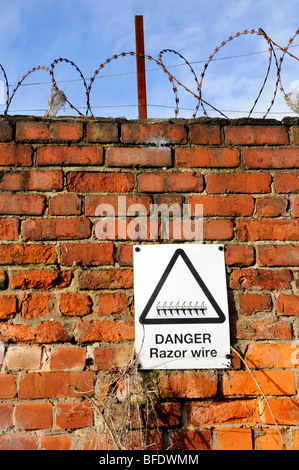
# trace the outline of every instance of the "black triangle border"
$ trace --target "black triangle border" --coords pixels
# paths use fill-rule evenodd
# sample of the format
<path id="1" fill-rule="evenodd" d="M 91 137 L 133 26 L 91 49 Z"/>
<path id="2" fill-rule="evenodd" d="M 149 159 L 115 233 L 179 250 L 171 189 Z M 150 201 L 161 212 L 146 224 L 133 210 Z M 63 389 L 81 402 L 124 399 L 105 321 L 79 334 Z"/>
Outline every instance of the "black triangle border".
<path id="1" fill-rule="evenodd" d="M 162 276 L 153 292 L 142 313 L 139 318 L 139 322 L 145 325 L 148 324 L 190 324 L 194 323 L 198 324 L 217 323 L 223 323 L 226 319 L 225 315 L 193 265 L 189 258 L 183 249 L 177 249 L 173 255 Z M 164 319 L 146 318 L 148 313 L 152 306 L 166 280 L 174 265 L 179 256 L 181 256 L 200 287 L 217 313 L 218 317 L 208 318 L 203 317 L 197 318 L 170 318 Z"/>

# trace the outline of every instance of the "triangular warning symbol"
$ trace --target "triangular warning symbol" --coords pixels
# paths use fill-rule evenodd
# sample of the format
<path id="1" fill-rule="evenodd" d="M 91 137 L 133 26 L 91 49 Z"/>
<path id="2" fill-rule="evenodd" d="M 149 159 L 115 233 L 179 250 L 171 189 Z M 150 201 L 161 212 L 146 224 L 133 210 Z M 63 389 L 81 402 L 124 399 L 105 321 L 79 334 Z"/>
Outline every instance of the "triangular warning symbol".
<path id="1" fill-rule="evenodd" d="M 183 249 L 177 249 L 174 253 L 162 276 L 153 292 L 142 313 L 139 319 L 140 323 L 145 324 L 164 324 L 169 323 L 173 324 L 200 323 L 223 323 L 225 320 L 225 315 L 187 255 Z M 186 274 L 191 275 L 192 279 L 187 279 L 187 283 L 195 282 L 196 291 L 202 293 L 201 301 L 198 302 L 193 299 L 189 302 L 182 299 L 168 302 L 163 300 L 161 303 L 158 298 L 166 282 L 169 278 L 177 263 L 182 260 L 184 269 L 188 268 Z M 155 314 L 150 313 L 154 308 Z M 177 268 L 181 271 L 182 265 Z M 212 310 L 212 315 L 207 313 Z"/>

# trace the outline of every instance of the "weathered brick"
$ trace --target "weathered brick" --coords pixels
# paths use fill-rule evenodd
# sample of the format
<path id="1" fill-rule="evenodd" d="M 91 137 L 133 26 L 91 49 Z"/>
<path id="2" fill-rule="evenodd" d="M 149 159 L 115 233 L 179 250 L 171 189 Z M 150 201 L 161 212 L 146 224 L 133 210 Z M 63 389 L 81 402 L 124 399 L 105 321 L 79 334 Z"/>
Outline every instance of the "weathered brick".
<path id="1" fill-rule="evenodd" d="M 298 168 L 299 156 L 299 150 L 294 148 L 283 148 L 275 149 L 261 148 L 259 149 L 245 149 L 244 152 L 245 164 L 247 168 L 291 168 L 293 167 Z"/>
<path id="2" fill-rule="evenodd" d="M 187 425 L 192 426 L 199 426 L 223 424 L 246 424 L 250 426 L 254 426 L 261 421 L 260 420 L 257 399 L 244 399 L 240 400 L 236 399 L 234 400 L 226 400 L 222 401 L 218 400 L 200 401 L 190 401 L 186 403 L 187 421 Z"/>
<path id="3" fill-rule="evenodd" d="M 79 243 L 72 243 L 67 244 L 61 244 L 61 264 L 69 266 L 80 265 L 87 266 L 110 265 L 114 265 L 113 255 L 113 251 L 114 247 L 112 243 L 91 243 L 87 244 Z"/>
<path id="4" fill-rule="evenodd" d="M 96 146 L 48 146 L 38 148 L 37 153 L 37 165 L 42 166 L 63 165 L 65 166 L 70 165 L 74 166 L 87 165 L 102 165 L 103 161 L 103 148 Z"/>
<path id="5" fill-rule="evenodd" d="M 285 216 L 286 214 L 288 204 L 288 200 L 281 196 L 261 196 L 256 199 L 256 217 L 272 217 Z"/>
<path id="6" fill-rule="evenodd" d="M 50 366 L 51 370 L 60 370 L 81 369 L 81 370 L 85 367 L 86 359 L 86 352 L 85 348 L 81 347 L 56 346 L 55 352 L 52 352 L 50 359 Z"/>
<path id="7" fill-rule="evenodd" d="M 102 270 L 91 271 L 87 270 L 82 272 L 79 278 L 79 285 L 81 289 L 122 289 L 128 289 L 133 287 L 133 273 L 131 270 L 121 269 L 100 269 Z"/>
<path id="8" fill-rule="evenodd" d="M 271 413 L 269 407 L 265 407 L 264 414 L 264 419 L 266 424 L 275 424 L 275 422 L 278 424 L 285 425 L 287 422 L 289 426 L 292 425 L 298 426 L 299 420 L 299 399 L 295 397 L 293 398 L 281 398 L 269 398 L 268 401 L 271 408 Z M 273 416 L 276 418 L 274 423 Z"/>
<path id="9" fill-rule="evenodd" d="M 89 371 L 59 371 L 53 372 L 27 373 L 24 378 L 20 381 L 19 386 L 18 397 L 21 399 L 38 399 L 58 397 L 77 397 L 83 394 L 90 396 L 93 392 L 93 374 Z"/>
<path id="10" fill-rule="evenodd" d="M 250 428 L 224 428 L 226 429 L 216 428 L 217 446 L 217 450 L 220 451 L 236 450 L 239 451 L 253 450 L 253 446 L 252 431 Z"/>
<path id="11" fill-rule="evenodd" d="M 260 294 L 246 293 L 244 294 L 239 294 L 239 313 L 243 315 L 250 315 L 262 311 L 270 311 L 272 307 L 272 302 L 270 294 Z"/>
<path id="12" fill-rule="evenodd" d="M 19 237 L 19 223 L 17 219 L 11 218 L 1 218 L 0 221 L 0 240 L 6 240 L 8 241 L 13 240 L 17 240 Z"/>
<path id="13" fill-rule="evenodd" d="M 236 325 L 236 338 L 240 339 L 255 340 L 287 339 L 291 339 L 293 334 L 292 332 L 292 328 L 289 322 L 285 321 L 281 321 L 276 319 L 253 319 L 243 319 L 238 321 Z"/>
<path id="14" fill-rule="evenodd" d="M 169 435 L 169 440 L 172 450 L 177 451 L 191 451 L 210 450 L 212 447 L 212 435 L 210 431 L 206 430 L 178 429 L 179 430 L 172 431 Z"/>
<path id="15" fill-rule="evenodd" d="M 231 275 L 230 284 L 231 288 L 236 289 L 248 289 L 253 287 L 272 290 L 273 289 L 287 289 L 291 288 L 292 274 L 290 270 L 283 269 L 283 270 L 260 269 L 250 268 L 232 270 Z"/>
<path id="16" fill-rule="evenodd" d="M 215 196 L 211 196 L 193 195 L 188 197 L 188 204 L 190 204 L 190 210 L 192 215 L 194 215 L 194 204 L 202 204 L 203 208 L 203 216 L 252 216 L 254 209 L 254 198 L 249 195 Z"/>
<path id="17" fill-rule="evenodd" d="M 97 314 L 101 316 L 106 315 L 116 314 L 121 315 L 126 313 L 128 306 L 128 301 L 125 293 L 104 293 L 98 295 L 96 301 L 95 310 Z"/>
<path id="18" fill-rule="evenodd" d="M 204 398 L 216 396 L 217 392 L 217 384 L 218 380 L 217 375 L 213 372 L 200 372 L 196 373 L 190 372 L 185 373 L 171 372 L 172 373 L 159 374 L 158 379 L 158 386 L 160 394 L 163 398 L 170 398 L 174 399 L 181 398 L 189 399 L 200 398 Z"/>
<path id="19" fill-rule="evenodd" d="M 132 266 L 133 264 L 133 245 L 120 245 L 118 248 L 117 259 L 120 266 Z"/>
<path id="20" fill-rule="evenodd" d="M 125 366 L 128 362 L 132 356 L 132 347 L 128 346 L 124 346 L 122 347 L 108 347 L 96 348 L 94 356 L 94 364 L 97 370 L 114 370 L 119 369 Z"/>
<path id="21" fill-rule="evenodd" d="M 13 295 L 0 295 L 0 319 L 7 319 L 17 313 L 17 297 Z"/>
<path id="22" fill-rule="evenodd" d="M 224 249 L 225 251 L 225 259 L 226 265 L 231 266 L 249 266 L 254 264 L 254 249 L 252 246 L 240 245 L 226 245 Z"/>
<path id="23" fill-rule="evenodd" d="M 5 121 L 1 121 L 0 124 L 0 141 L 3 142 L 8 141 L 12 139 L 13 129 L 12 124 L 9 122 Z"/>
<path id="24" fill-rule="evenodd" d="M 196 191 L 201 192 L 203 189 L 203 179 L 201 175 L 196 173 L 188 172 L 181 172 L 179 173 L 143 173 L 138 176 L 138 190 L 142 192 L 185 192 Z"/>
<path id="25" fill-rule="evenodd" d="M 261 389 L 266 396 L 271 395 L 292 395 L 296 394 L 296 387 L 294 373 L 290 370 L 272 370 L 266 371 L 253 371 L 254 379 L 248 371 L 230 371 L 225 373 L 223 377 L 223 392 L 225 396 L 232 396 L 236 395 L 245 396 L 258 396 L 262 394 Z M 259 384 L 260 388 L 256 385 Z"/>
<path id="26" fill-rule="evenodd" d="M 68 122 L 26 121 L 20 121 L 16 123 L 16 141 L 77 141 L 81 139 L 83 135 L 83 126 L 82 122 Z"/>
<path id="27" fill-rule="evenodd" d="M 93 413 L 92 404 L 88 402 L 77 402 L 75 403 L 62 403 L 57 405 L 56 422 L 56 426 L 59 428 L 71 429 L 82 428 L 92 426 L 93 422 Z"/>
<path id="28" fill-rule="evenodd" d="M 0 214 L 9 215 L 42 215 L 45 209 L 46 199 L 44 195 L 32 194 L 14 194 L 4 193 L 0 195 Z"/>
<path id="29" fill-rule="evenodd" d="M 6 399 L 13 398 L 16 396 L 17 392 L 16 380 L 13 374 L 1 374 L 0 377 L 0 398 L 2 399 Z"/>
<path id="30" fill-rule="evenodd" d="M 255 436 L 255 450 L 268 450 L 272 451 L 285 450 L 290 450 L 289 443 L 288 445 L 287 437 L 286 433 L 284 429 L 279 429 L 267 428 L 263 427 L 263 434 Z M 282 441 L 283 438 L 283 443 Z"/>
<path id="31" fill-rule="evenodd" d="M 22 451 L 27 450 L 36 450 L 37 448 L 36 436 L 30 434 L 20 433 L 14 433 L 10 434 L 4 434 L 0 436 L 0 450 L 9 450 L 13 451 L 20 450 Z"/>
<path id="32" fill-rule="evenodd" d="M 46 450 L 57 450 L 55 451 L 64 450 L 71 450 L 72 442 L 69 436 L 67 435 L 59 435 L 55 436 L 45 436 L 41 438 L 41 447 Z"/>
<path id="33" fill-rule="evenodd" d="M 240 153 L 238 149 L 214 148 L 207 148 L 199 147 L 197 148 L 177 148 L 175 151 L 175 162 L 176 166 L 187 168 L 200 167 L 204 168 L 217 167 L 237 167 L 239 164 Z"/>
<path id="34" fill-rule="evenodd" d="M 299 266 L 299 245 L 290 244 L 284 245 L 278 245 L 274 244 L 268 245 L 261 245 L 257 247 L 257 252 L 258 264 L 261 266 Z"/>
<path id="35" fill-rule="evenodd" d="M 29 346 L 9 346 L 6 353 L 6 366 L 8 370 L 35 370 L 40 368 L 41 362 L 42 351 L 40 346 L 33 345 Z"/>
<path id="36" fill-rule="evenodd" d="M 88 142 L 96 142 L 100 143 L 109 142 L 118 142 L 118 127 L 117 123 L 107 122 L 88 122 L 86 130 L 86 137 Z"/>
<path id="37" fill-rule="evenodd" d="M 142 147 L 138 148 L 118 147 L 111 147 L 107 149 L 106 156 L 106 161 L 108 166 L 115 167 L 143 166 L 144 167 L 168 167 L 172 165 L 171 150 L 170 148 Z"/>
<path id="38" fill-rule="evenodd" d="M 64 293 L 59 295 L 59 307 L 60 311 L 63 315 L 72 316 L 83 316 L 91 313 L 92 309 L 92 300 L 89 295 L 78 293 Z"/>
<path id="39" fill-rule="evenodd" d="M 13 423 L 13 405 L 8 403 L 0 403 L 0 429 L 6 429 L 11 427 Z"/>
<path id="40" fill-rule="evenodd" d="M 71 192 L 87 193 L 123 193 L 131 191 L 134 189 L 135 180 L 135 176 L 131 173 L 107 172 L 73 172 L 71 171 L 67 173 L 67 180 L 66 184 L 67 190 Z"/>
<path id="41" fill-rule="evenodd" d="M 271 191 L 271 175 L 264 173 L 216 173 L 206 175 L 205 179 L 206 181 L 206 189 L 207 193 L 266 193 Z"/>
<path id="42" fill-rule="evenodd" d="M 57 218 L 51 219 L 27 219 L 22 221 L 21 226 L 21 234 L 24 241 L 39 240 L 56 240 L 85 239 L 91 237 L 91 223 L 89 219 L 83 218 L 71 218 L 67 219 Z"/>
<path id="43" fill-rule="evenodd" d="M 0 146 L 0 166 L 10 166 L 8 167 L 16 166 L 14 167 L 23 166 L 32 166 L 32 159 L 33 151 L 31 147 L 27 147 L 22 145 L 4 144 Z"/>
<path id="44" fill-rule="evenodd" d="M 299 296 L 294 294 L 288 294 L 280 293 L 277 300 L 276 309 L 278 314 L 283 315 L 299 315 Z"/>
<path id="45" fill-rule="evenodd" d="M 190 127 L 190 137 L 191 143 L 195 144 L 208 145 L 215 145 L 220 144 L 220 127 L 216 124 L 191 124 Z"/>
<path id="46" fill-rule="evenodd" d="M 20 270 L 12 271 L 11 276 L 11 289 L 29 289 L 44 290 L 48 290 L 52 288 L 61 288 L 69 286 L 73 275 L 72 271 L 46 270 L 40 270 L 37 269 L 33 270 Z"/>
<path id="47" fill-rule="evenodd" d="M 54 301 L 54 296 L 51 294 L 41 294 L 33 293 L 31 294 L 23 294 L 21 297 L 21 302 L 22 304 L 21 309 L 21 313 L 22 317 L 27 318 L 34 318 L 46 315 L 53 311 L 55 306 Z"/>
<path id="48" fill-rule="evenodd" d="M 63 176 L 62 171 L 58 170 L 35 170 L 27 171 L 18 171 L 2 172 L 1 175 L 0 189 L 4 191 L 44 191 L 61 190 L 63 187 Z"/>
<path id="49" fill-rule="evenodd" d="M 299 217 L 299 196 L 292 196 L 290 199 L 291 212 L 291 216 L 294 217 Z"/>
<path id="50" fill-rule="evenodd" d="M 118 343 L 122 341 L 129 341 L 134 339 L 134 323 L 132 322 L 119 321 L 117 322 L 107 320 L 95 321 L 89 321 L 78 323 L 75 330 L 75 335 L 76 341 L 80 343 L 88 341 L 100 341 L 110 343 Z"/>
<path id="51" fill-rule="evenodd" d="M 299 173 L 283 173 L 279 174 L 276 174 L 274 177 L 275 189 L 277 193 L 298 193 L 299 191 Z"/>
<path id="52" fill-rule="evenodd" d="M 49 199 L 49 215 L 79 215 L 81 214 L 81 200 L 77 195 L 73 194 L 60 194 Z"/>
<path id="53" fill-rule="evenodd" d="M 212 220 L 204 220 L 203 227 L 203 240 L 230 240 L 233 236 L 233 223 L 229 220 L 216 220 L 210 219 Z"/>
<path id="54" fill-rule="evenodd" d="M 145 124 L 141 123 L 134 123 L 122 124 L 121 129 L 121 138 L 122 142 L 136 144 L 140 143 L 151 144 L 155 144 L 159 146 L 167 144 L 183 144 L 187 142 L 187 133 L 185 127 L 181 124 L 172 124 L 160 122 L 154 123 L 150 122 Z"/>
<path id="55" fill-rule="evenodd" d="M 255 220 L 237 220 L 236 223 L 237 239 L 241 241 L 262 240 L 299 240 L 299 220 L 287 219 L 257 219 Z"/>
<path id="56" fill-rule="evenodd" d="M 64 328 L 60 322 L 56 321 L 49 321 L 41 324 L 35 327 L 31 327 L 26 325 L 18 324 L 0 324 L 0 340 L 5 341 L 10 341 L 16 343 L 35 343 L 39 344 L 46 343 L 46 344 L 59 341 L 68 341 L 70 338 L 69 333 Z"/>
<path id="57" fill-rule="evenodd" d="M 226 139 L 226 143 L 236 145 L 234 144 L 247 145 L 285 145 L 289 143 L 288 133 L 286 128 L 282 126 L 246 126 L 248 125 L 240 126 L 235 126 L 226 126 L 225 129 Z"/>
<path id="58" fill-rule="evenodd" d="M 250 368 L 255 369 L 273 369 L 271 368 L 279 369 L 277 368 L 287 369 L 291 368 L 298 367 L 299 362 L 296 363 L 295 359 L 297 354 L 296 349 L 291 343 L 268 343 L 256 342 L 258 343 L 249 344 L 246 353 L 245 358 L 246 362 Z"/>
<path id="59" fill-rule="evenodd" d="M 51 428 L 52 424 L 52 405 L 48 403 L 40 403 L 36 404 L 30 403 L 23 403 L 15 406 L 15 428 L 23 428 L 27 430 L 34 429 L 44 429 Z"/>
<path id="60" fill-rule="evenodd" d="M 10 244 L 8 245 L 0 245 L 0 264 L 10 265 L 35 264 L 55 264 L 57 261 L 56 247 L 52 245 L 37 245 L 31 244 L 27 245 L 23 244 Z"/>

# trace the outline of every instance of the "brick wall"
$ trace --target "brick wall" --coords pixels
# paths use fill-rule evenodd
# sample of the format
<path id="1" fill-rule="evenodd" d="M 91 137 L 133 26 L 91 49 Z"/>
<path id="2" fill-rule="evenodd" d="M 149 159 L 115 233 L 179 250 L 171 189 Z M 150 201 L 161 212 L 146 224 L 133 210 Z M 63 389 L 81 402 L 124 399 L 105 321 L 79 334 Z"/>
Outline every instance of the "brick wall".
<path id="1" fill-rule="evenodd" d="M 223 243 L 225 248 L 232 346 L 240 353 L 245 362 L 235 352 L 230 370 L 163 371 L 141 372 L 157 393 L 155 411 L 159 421 L 159 430 L 149 421 L 147 425 L 155 449 L 282 449 L 282 437 L 288 449 L 299 449 L 298 338 L 299 295 L 298 290 L 299 240 L 299 127 L 295 118 L 278 121 L 207 119 L 145 122 L 105 119 L 46 119 L 14 116 L 0 119 L 0 332 L 2 363 L 0 378 L 0 449 L 98 449 L 104 446 L 101 420 L 94 405 L 108 393 L 108 384 L 131 357 L 134 329 L 132 240 L 115 237 L 100 240 L 96 237 L 97 207 L 104 202 L 116 206 L 117 196 L 124 195 L 133 203 L 140 202 L 149 208 L 151 203 L 203 204 L 204 217 L 203 236 L 205 243 Z"/>

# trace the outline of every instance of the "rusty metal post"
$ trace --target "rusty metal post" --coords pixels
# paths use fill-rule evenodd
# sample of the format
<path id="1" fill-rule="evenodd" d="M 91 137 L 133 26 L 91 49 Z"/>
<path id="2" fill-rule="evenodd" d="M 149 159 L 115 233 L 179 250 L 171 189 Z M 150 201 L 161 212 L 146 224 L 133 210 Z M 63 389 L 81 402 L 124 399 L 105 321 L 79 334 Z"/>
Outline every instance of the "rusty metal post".
<path id="1" fill-rule="evenodd" d="M 143 20 L 143 16 L 135 15 L 135 31 L 136 53 L 137 79 L 138 105 L 139 119 L 147 119 L 147 113 L 146 90 L 145 62 L 144 53 L 144 39 Z"/>

